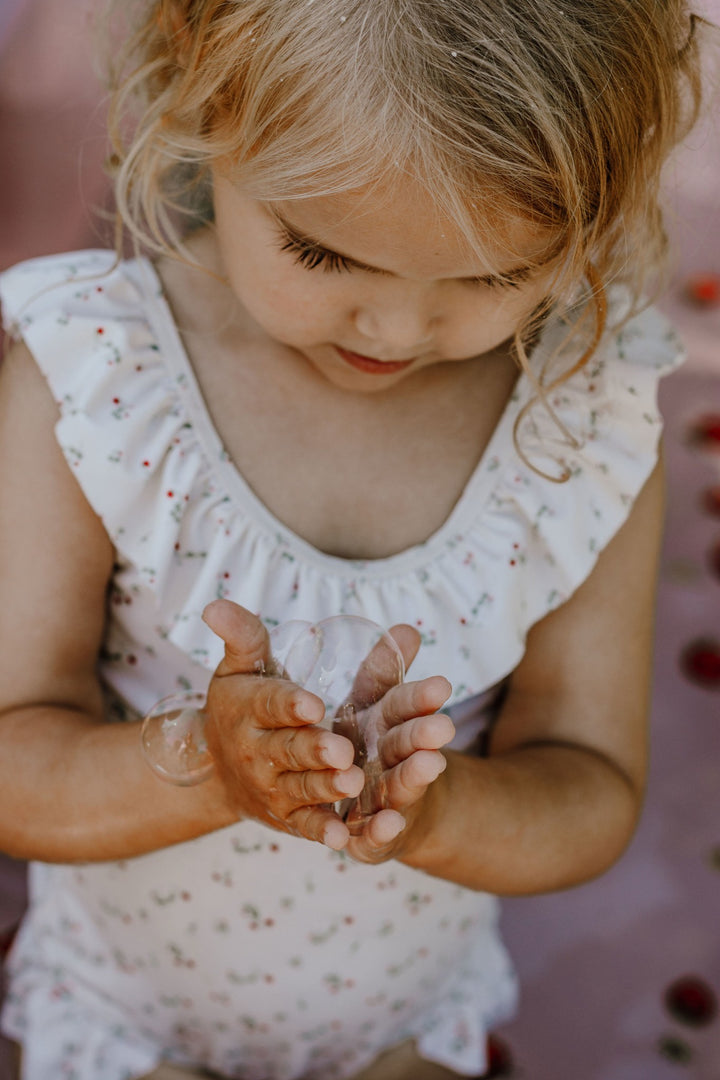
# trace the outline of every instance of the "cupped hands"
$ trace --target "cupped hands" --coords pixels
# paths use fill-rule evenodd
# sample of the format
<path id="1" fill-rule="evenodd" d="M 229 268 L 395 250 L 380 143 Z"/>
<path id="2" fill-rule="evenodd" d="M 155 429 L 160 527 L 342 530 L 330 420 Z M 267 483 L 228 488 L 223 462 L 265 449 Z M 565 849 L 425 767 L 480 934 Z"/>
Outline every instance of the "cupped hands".
<path id="1" fill-rule="evenodd" d="M 278 830 L 320 842 L 364 862 L 379 862 L 396 856 L 422 836 L 426 792 L 444 770 L 447 762 L 441 750 L 455 735 L 450 718 L 438 712 L 452 690 L 445 678 L 437 676 L 392 687 L 382 699 L 378 735 L 379 756 L 382 766 L 378 795 L 380 808 L 363 825 L 359 835 L 353 835 L 331 804 L 360 794 L 366 777 L 356 764 L 354 744 L 343 735 L 320 726 L 326 710 L 320 698 L 284 678 L 258 676 L 272 667 L 268 634 L 258 617 L 228 600 L 216 600 L 205 609 L 202 619 L 225 643 L 224 655 L 210 682 L 205 710 L 206 738 L 227 803 L 238 817 L 250 817 Z M 390 629 L 408 668 L 418 651 L 420 639 L 413 627 L 402 624 Z"/>

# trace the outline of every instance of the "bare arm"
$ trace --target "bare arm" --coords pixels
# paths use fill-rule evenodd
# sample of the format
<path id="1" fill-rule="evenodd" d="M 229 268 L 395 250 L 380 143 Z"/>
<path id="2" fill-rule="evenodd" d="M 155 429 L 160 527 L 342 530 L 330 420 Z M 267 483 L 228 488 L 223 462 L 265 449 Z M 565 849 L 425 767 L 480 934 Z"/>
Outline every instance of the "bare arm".
<path id="1" fill-rule="evenodd" d="M 517 669 L 486 760 L 448 752 L 448 768 L 429 789 L 421 812 L 400 837 L 396 856 L 409 865 L 474 888 L 507 895 L 536 893 L 571 886 L 600 874 L 619 857 L 630 840 L 641 809 L 646 765 L 646 729 L 652 646 L 655 584 L 663 507 L 663 473 L 659 466 L 641 493 L 627 523 L 604 551 L 593 573 L 569 601 L 534 627 L 528 638 L 526 655 Z"/>
<path id="2" fill-rule="evenodd" d="M 11 350 L 0 372 L 0 700 L 0 848 L 17 857 L 57 861 L 107 859 L 133 855 L 193 837 L 236 820 L 213 779 L 195 789 L 176 789 L 155 778 L 140 757 L 138 724 L 103 724 L 96 666 L 104 625 L 106 592 L 115 554 L 100 521 L 91 510 L 58 448 L 52 429 L 58 413 L 45 382 L 23 345 Z"/>

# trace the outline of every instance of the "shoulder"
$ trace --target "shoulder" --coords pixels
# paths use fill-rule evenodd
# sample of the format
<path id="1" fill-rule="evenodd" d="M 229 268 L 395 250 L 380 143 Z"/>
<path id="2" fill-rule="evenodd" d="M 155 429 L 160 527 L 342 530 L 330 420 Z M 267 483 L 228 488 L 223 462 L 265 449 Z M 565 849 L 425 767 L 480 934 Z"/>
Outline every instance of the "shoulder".
<path id="1" fill-rule="evenodd" d="M 129 515 L 141 516 L 135 504 L 144 500 L 151 471 L 149 463 L 162 464 L 172 446 L 190 441 L 181 394 L 184 373 L 174 347 L 173 330 L 157 276 L 148 260 L 118 261 L 112 251 L 87 251 L 32 260 L 12 268 L 0 277 L 0 293 L 4 323 L 12 340 L 24 343 L 14 348 L 14 363 L 27 369 L 23 379 L 33 381 L 35 395 L 44 395 L 55 412 L 56 422 L 50 429 L 90 505 L 101 516 L 114 544 Z"/>
<path id="2" fill-rule="evenodd" d="M 117 358 L 124 348 L 121 339 L 129 339 L 132 326 L 147 321 L 147 308 L 161 288 L 148 260 L 118 260 L 114 252 L 105 250 L 92 250 L 37 258 L 16 265 L 0 274 L 0 302 L 4 327 L 11 339 L 25 341 L 39 366 L 51 383 L 56 379 L 60 382 L 82 368 L 82 359 L 101 347 Z M 133 346 L 126 340 L 125 349 Z"/>
<path id="3" fill-rule="evenodd" d="M 33 318 L 31 313 L 68 303 L 73 298 L 81 299 L 86 294 L 89 298 L 93 288 L 102 292 L 105 284 L 117 285 L 132 264 L 117 258 L 113 251 L 98 249 L 38 257 L 17 264 L 0 273 L 0 294 L 5 325 L 16 323 L 18 328 Z"/>
<path id="4" fill-rule="evenodd" d="M 126 383 L 150 357 L 157 368 L 161 351 L 154 323 L 163 321 L 154 314 L 162 289 L 149 260 L 119 260 L 112 250 L 91 250 L 36 258 L 14 266 L 0 274 L 0 300 L 4 328 L 12 341 L 23 341 L 48 384 L 64 415 L 85 410 L 94 395 L 110 393 L 111 398 L 119 396 L 119 382 Z"/>
<path id="5" fill-rule="evenodd" d="M 580 362 L 590 336 L 588 310 L 580 307 L 566 319 L 556 318 L 549 323 L 532 358 L 534 378 L 525 381 L 516 428 L 521 454 L 542 474 L 555 478 L 570 474 L 587 482 L 620 475 L 631 462 L 654 464 L 661 423 L 658 401 L 659 381 L 675 370 L 685 359 L 684 349 L 669 320 L 653 305 L 633 313 L 626 290 L 619 288 L 609 289 L 607 318 L 602 337 L 584 364 Z M 631 486 L 640 489 L 634 477 Z"/>

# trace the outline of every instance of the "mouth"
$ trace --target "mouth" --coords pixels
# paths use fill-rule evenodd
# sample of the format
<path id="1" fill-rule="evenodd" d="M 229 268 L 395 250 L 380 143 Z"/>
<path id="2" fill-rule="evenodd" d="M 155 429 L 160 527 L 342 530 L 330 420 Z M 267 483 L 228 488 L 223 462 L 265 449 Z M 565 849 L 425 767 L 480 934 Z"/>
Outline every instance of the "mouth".
<path id="1" fill-rule="evenodd" d="M 352 352 L 337 346 L 333 346 L 341 359 L 351 366 L 366 373 L 382 375 L 389 375 L 406 369 L 414 363 L 416 358 L 400 361 L 383 361 Z"/>

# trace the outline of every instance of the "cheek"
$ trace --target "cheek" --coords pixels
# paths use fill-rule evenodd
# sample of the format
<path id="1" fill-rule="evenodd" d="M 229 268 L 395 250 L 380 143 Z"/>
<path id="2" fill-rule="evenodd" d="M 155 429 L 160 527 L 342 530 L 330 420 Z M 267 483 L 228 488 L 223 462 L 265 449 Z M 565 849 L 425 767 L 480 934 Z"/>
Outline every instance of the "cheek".
<path id="1" fill-rule="evenodd" d="M 480 338 L 498 343 L 508 337 L 520 326 L 536 307 L 542 294 L 538 294 L 537 298 L 526 293 L 519 294 L 514 290 L 480 292 L 463 300 L 456 312 L 455 326 L 460 330 L 464 328 L 465 332 Z"/>
<path id="2" fill-rule="evenodd" d="M 313 337 L 318 328 L 333 318 L 333 306 L 328 302 L 327 291 L 316 286 L 294 267 L 288 269 L 283 259 L 278 266 L 277 260 L 270 260 L 264 264 L 244 267 L 233 277 L 233 286 L 241 301 L 253 318 L 280 340 Z"/>
<path id="3" fill-rule="evenodd" d="M 494 322 L 504 337 L 508 336 L 524 325 L 530 318 L 547 295 L 547 290 L 544 283 L 528 288 L 503 291 L 497 301 L 494 313 Z"/>
<path id="4" fill-rule="evenodd" d="M 471 355 L 488 351 L 514 336 L 515 332 L 526 322 L 547 293 L 543 286 L 535 286 L 531 289 L 481 292 L 459 301 L 458 306 L 449 312 L 445 324 L 442 344 L 448 353 L 457 356 Z"/>

